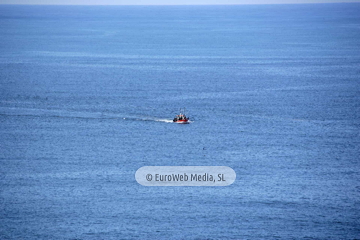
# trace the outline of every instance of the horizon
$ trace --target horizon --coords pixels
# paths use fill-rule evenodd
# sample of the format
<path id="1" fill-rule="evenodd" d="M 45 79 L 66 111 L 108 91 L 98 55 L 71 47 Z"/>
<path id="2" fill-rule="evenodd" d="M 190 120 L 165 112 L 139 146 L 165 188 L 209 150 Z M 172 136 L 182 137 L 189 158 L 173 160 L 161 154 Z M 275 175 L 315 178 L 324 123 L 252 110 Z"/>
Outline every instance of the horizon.
<path id="1" fill-rule="evenodd" d="M 105 1 L 93 0 L 51 0 L 48 1 L 44 0 L 1 0 L 0 5 L 58 5 L 99 6 L 175 6 L 208 5 L 267 5 L 290 4 L 317 4 L 340 3 L 360 3 L 360 0 L 347 0 L 343 1 L 339 0 L 319 0 L 315 1 L 311 0 L 273 0 L 269 1 L 263 0 L 257 0 L 253 1 L 245 0 L 228 0 L 219 2 L 218 0 L 187 0 L 183 1 L 177 0 L 168 1 L 162 0 L 137 0 L 133 1 L 129 0 L 118 1 L 114 0 L 103 0 Z"/>

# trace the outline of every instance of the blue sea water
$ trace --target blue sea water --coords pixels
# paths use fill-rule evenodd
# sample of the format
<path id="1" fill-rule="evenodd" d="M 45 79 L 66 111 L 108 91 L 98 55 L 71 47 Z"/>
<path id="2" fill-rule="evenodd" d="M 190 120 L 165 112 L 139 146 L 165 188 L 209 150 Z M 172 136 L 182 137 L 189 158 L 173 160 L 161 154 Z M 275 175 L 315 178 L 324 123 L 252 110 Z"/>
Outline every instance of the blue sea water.
<path id="1" fill-rule="evenodd" d="M 0 239 L 360 239 L 360 4 L 311 4 L 307 5 L 192 6 L 0 6 Z M 237 177 L 232 185 L 225 187 L 145 187 L 135 181 L 135 171 L 143 166 L 229 166 L 235 170 Z M 185 106 L 193 123 L 186 125 L 173 124 L 170 120 Z"/>

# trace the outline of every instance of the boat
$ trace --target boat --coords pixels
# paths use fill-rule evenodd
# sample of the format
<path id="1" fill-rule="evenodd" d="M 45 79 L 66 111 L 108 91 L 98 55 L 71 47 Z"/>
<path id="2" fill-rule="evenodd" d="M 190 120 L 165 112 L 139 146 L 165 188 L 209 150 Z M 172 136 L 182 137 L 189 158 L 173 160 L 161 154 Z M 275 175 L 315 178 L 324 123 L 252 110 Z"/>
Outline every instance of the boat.
<path id="1" fill-rule="evenodd" d="M 182 111 L 182 109 L 180 109 L 180 112 L 178 116 L 177 114 L 173 120 L 173 122 L 183 124 L 185 124 L 189 123 L 189 117 L 186 117 L 185 112 L 185 107 Z"/>

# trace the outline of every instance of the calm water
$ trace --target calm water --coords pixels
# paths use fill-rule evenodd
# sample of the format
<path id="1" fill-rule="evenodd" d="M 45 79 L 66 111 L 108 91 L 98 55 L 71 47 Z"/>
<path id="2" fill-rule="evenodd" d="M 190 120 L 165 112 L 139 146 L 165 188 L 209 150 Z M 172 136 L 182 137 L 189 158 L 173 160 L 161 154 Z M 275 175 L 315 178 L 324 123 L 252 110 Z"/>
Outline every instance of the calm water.
<path id="1" fill-rule="evenodd" d="M 360 239 L 360 4 L 305 5 L 154 7 L 0 6 L 0 239 L 299 239 Z M 135 181 L 135 170 L 146 165 L 205 166 L 228 166 L 236 170 L 237 178 L 232 185 L 225 187 L 143 187 Z M 180 107 L 186 107 L 193 122 L 187 126 L 170 123 Z"/>

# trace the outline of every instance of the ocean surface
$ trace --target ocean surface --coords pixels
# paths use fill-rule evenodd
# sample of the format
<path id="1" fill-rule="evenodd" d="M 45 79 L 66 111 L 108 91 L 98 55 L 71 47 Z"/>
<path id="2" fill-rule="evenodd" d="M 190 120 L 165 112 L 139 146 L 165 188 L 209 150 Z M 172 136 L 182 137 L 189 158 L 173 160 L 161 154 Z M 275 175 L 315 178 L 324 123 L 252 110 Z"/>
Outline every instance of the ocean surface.
<path id="1" fill-rule="evenodd" d="M 346 4 L 207 6 L 0 6 L 0 239 L 360 239 L 360 4 Z M 142 166 L 228 166 L 236 171 L 236 180 L 232 185 L 224 187 L 145 187 L 135 181 L 135 172 Z M 192 122 L 186 125 L 172 123 L 172 119 L 184 106 Z"/>

